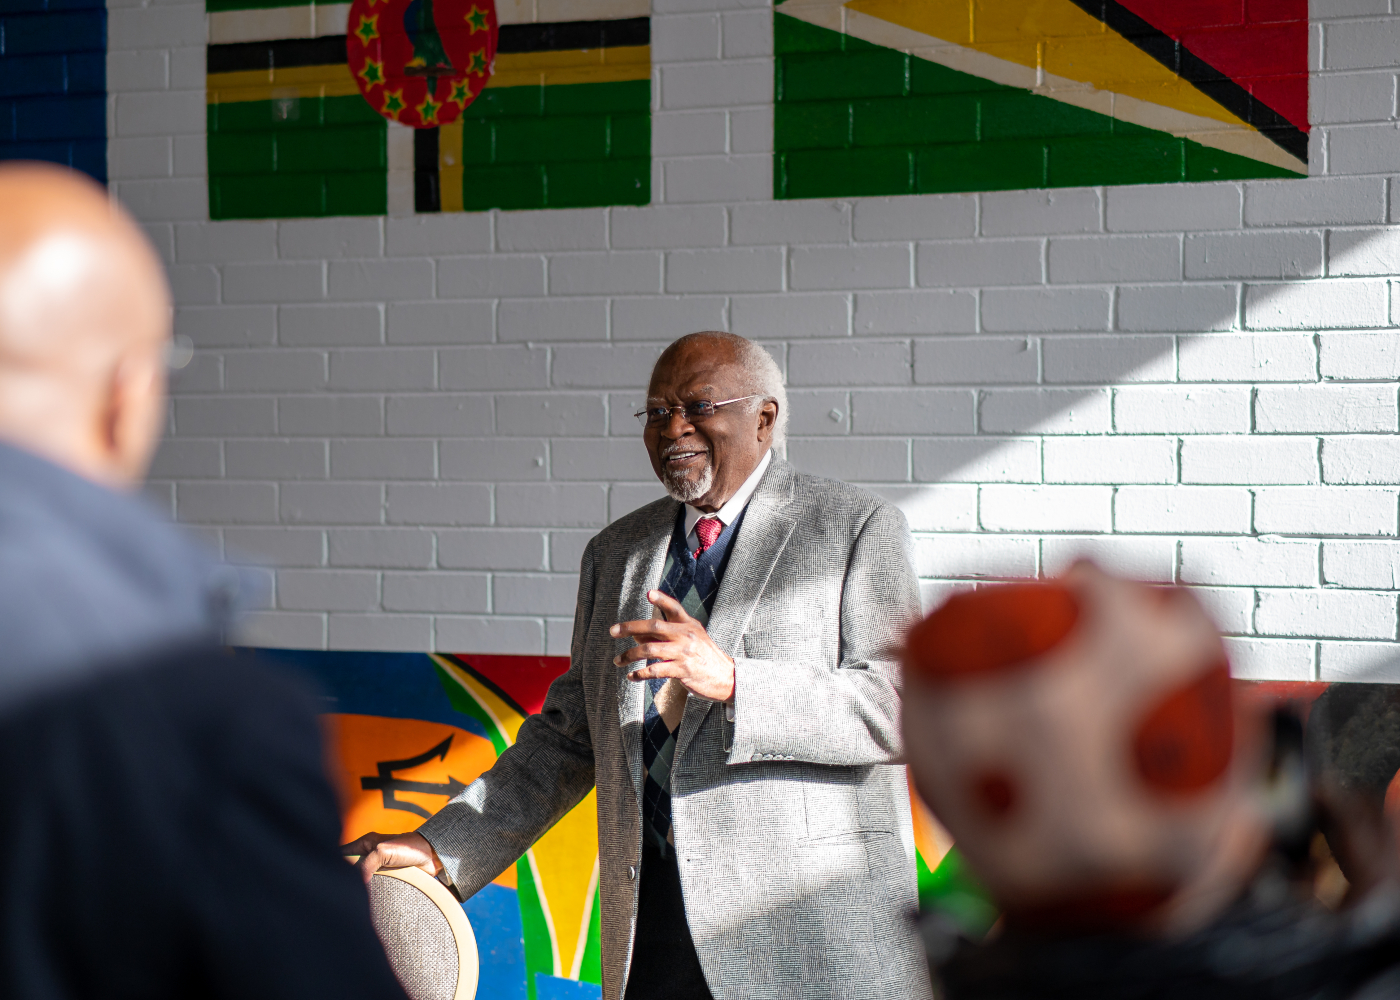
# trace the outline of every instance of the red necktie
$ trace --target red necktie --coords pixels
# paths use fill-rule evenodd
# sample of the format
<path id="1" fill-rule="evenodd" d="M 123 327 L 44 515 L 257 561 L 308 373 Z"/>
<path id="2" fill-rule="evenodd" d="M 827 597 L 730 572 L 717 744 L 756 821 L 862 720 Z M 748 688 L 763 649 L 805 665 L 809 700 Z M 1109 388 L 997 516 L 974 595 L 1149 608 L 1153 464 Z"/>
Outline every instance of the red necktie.
<path id="1" fill-rule="evenodd" d="M 715 541 L 722 532 L 724 525 L 717 517 L 706 517 L 696 522 L 694 530 L 700 543 L 693 556 L 698 559 Z"/>

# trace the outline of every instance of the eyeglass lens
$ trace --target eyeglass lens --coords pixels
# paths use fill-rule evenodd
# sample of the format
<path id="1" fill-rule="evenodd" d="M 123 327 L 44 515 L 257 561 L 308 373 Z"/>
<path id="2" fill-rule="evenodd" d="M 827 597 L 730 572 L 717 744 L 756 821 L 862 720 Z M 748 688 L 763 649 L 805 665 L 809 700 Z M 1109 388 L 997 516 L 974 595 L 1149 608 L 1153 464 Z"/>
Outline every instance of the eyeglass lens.
<path id="1" fill-rule="evenodd" d="M 702 420 L 714 415 L 716 407 L 712 401 L 702 400 L 693 403 L 669 407 L 653 407 L 636 414 L 639 421 L 646 425 L 659 425 L 668 422 L 674 413 L 687 420 Z"/>

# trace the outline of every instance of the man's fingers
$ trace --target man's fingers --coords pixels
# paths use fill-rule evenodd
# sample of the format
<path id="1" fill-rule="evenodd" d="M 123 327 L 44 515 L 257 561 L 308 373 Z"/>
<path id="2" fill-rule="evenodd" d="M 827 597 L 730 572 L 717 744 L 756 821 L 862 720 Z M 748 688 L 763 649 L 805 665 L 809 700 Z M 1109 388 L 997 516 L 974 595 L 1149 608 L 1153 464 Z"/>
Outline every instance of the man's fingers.
<path id="1" fill-rule="evenodd" d="M 383 841 L 390 839 L 391 835 L 376 833 L 369 833 L 353 842 L 342 846 L 341 850 L 343 855 L 358 855 L 362 856 L 371 852 Z"/>
<path id="2" fill-rule="evenodd" d="M 661 661 L 656 663 L 642 666 L 628 673 L 629 679 L 640 680 L 655 678 L 683 678 L 687 672 L 677 663 L 670 661 Z"/>
<path id="3" fill-rule="evenodd" d="M 368 885 L 374 875 L 384 864 L 384 860 L 379 851 L 375 849 L 362 854 L 356 865 L 364 883 Z"/>
<path id="4" fill-rule="evenodd" d="M 367 885 L 375 872 L 382 868 L 420 867 L 432 874 L 436 873 L 437 867 L 430 843 L 418 833 L 394 835 L 370 834 L 348 847 L 359 848 L 360 858 L 356 866 Z M 357 853 L 348 849 L 345 853 Z"/>
<path id="5" fill-rule="evenodd" d="M 638 639 L 665 638 L 676 635 L 684 629 L 677 624 L 658 619 L 650 619 L 624 622 L 614 625 L 610 630 L 611 635 L 620 638 L 634 638 Z"/>
<path id="6" fill-rule="evenodd" d="M 667 641 L 657 643 L 641 643 L 627 650 L 615 657 L 614 663 L 620 667 L 632 662 L 652 659 L 665 660 L 673 659 L 675 651 L 672 644 Z"/>
<path id="7" fill-rule="evenodd" d="M 355 866 L 366 885 L 377 869 L 382 866 L 377 846 L 387 835 L 372 833 L 341 847 L 342 855 L 358 856 Z"/>
<path id="8" fill-rule="evenodd" d="M 653 590 L 648 593 L 648 598 L 654 606 L 660 608 L 668 621 L 675 623 L 685 623 L 695 620 L 685 610 L 678 600 L 659 590 Z"/>

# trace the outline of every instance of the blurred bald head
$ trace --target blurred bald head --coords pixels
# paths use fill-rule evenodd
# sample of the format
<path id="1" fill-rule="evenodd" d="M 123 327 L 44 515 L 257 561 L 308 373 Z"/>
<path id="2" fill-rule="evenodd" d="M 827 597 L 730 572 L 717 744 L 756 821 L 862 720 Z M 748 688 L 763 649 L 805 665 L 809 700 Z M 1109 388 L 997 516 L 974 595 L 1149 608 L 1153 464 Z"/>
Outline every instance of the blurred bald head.
<path id="1" fill-rule="evenodd" d="M 133 486 L 143 477 L 159 437 L 165 386 L 165 353 L 170 333 L 170 298 L 161 265 L 138 226 L 110 201 L 105 190 L 84 176 L 61 167 L 30 163 L 0 164 L 0 439 L 38 454 L 98 482 L 119 487 Z"/>

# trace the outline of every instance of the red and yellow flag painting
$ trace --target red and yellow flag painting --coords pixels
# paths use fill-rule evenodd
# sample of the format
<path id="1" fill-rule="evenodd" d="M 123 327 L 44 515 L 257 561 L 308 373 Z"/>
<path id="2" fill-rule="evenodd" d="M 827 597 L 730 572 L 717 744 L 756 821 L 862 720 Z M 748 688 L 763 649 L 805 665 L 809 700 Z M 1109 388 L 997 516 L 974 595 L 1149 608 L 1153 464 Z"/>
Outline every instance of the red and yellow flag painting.
<path id="1" fill-rule="evenodd" d="M 1306 175 L 1308 158 L 1308 0 L 831 0 L 785 0 L 776 9 L 775 196 L 814 197 L 1293 176 Z"/>

